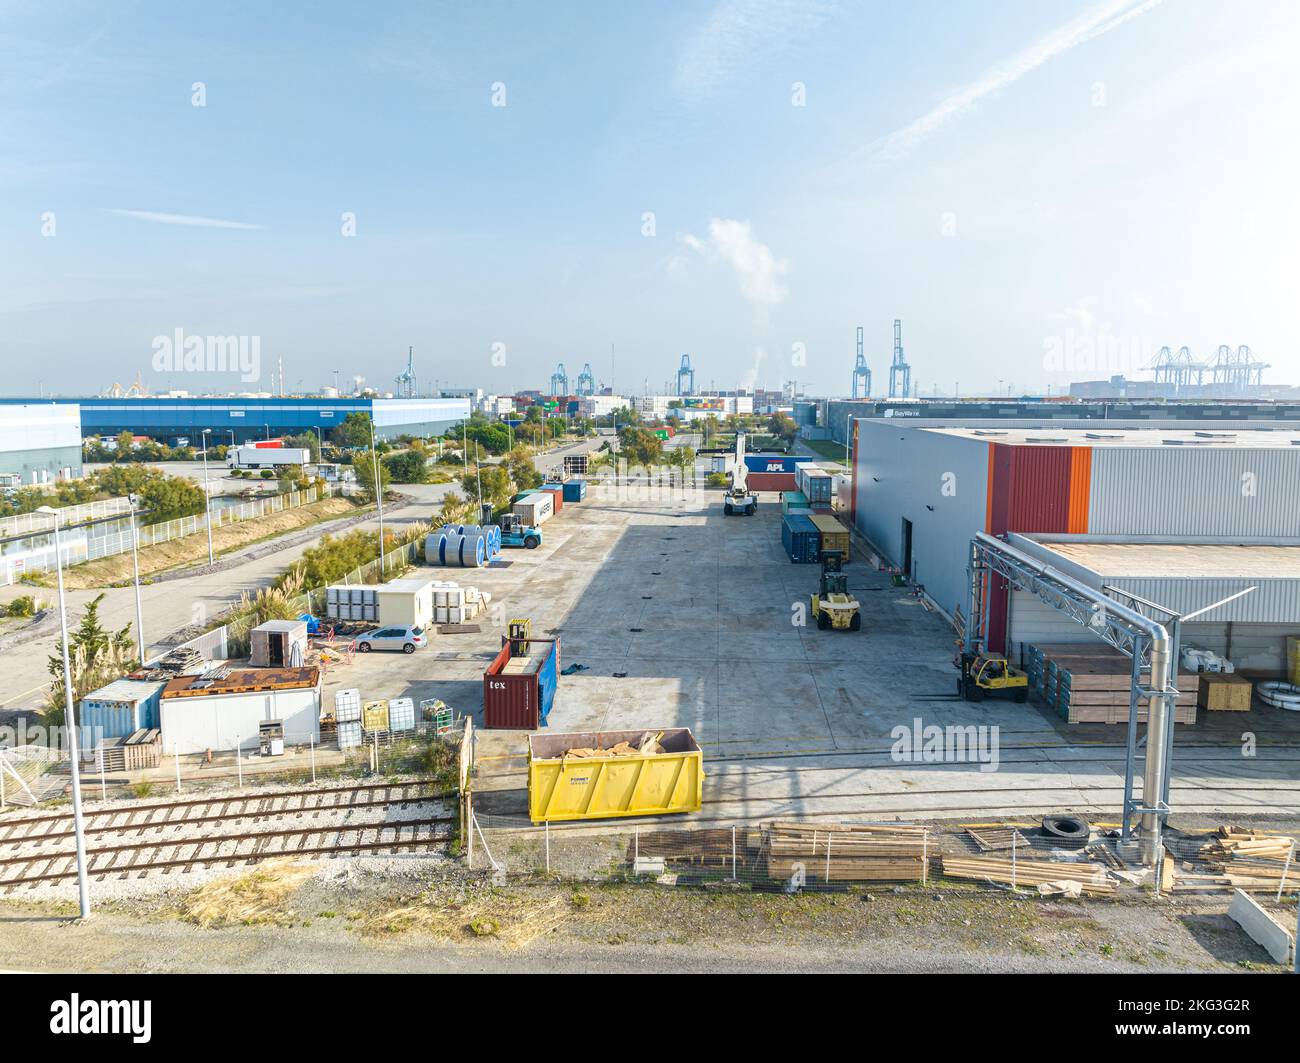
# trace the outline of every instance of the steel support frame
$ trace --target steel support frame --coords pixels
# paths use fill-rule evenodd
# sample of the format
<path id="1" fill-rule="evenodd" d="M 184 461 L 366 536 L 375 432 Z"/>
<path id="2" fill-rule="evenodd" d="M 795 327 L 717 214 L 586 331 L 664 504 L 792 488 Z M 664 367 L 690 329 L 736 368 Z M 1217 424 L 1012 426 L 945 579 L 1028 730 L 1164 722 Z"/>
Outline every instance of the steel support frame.
<path id="1" fill-rule="evenodd" d="M 1022 564 L 1012 556 L 976 539 L 972 541 L 968 569 L 968 597 L 963 652 L 977 654 L 986 647 L 987 629 L 986 611 L 992 577 L 1001 576 L 1010 587 L 1032 594 L 1049 606 L 1061 612 L 1131 659 L 1132 664 L 1126 748 L 1122 840 L 1131 838 L 1133 816 L 1155 815 L 1162 824 L 1169 814 L 1168 802 L 1173 729 L 1172 709 L 1177 693 L 1175 686 L 1158 692 L 1142 684 L 1142 672 L 1150 669 L 1151 640 L 1148 633 L 1096 601 L 1088 599 L 1061 580 Z M 1133 797 L 1137 757 L 1138 706 L 1141 698 L 1156 696 L 1168 696 L 1171 716 L 1163 739 L 1166 752 L 1158 800 L 1151 804 L 1144 792 L 1141 802 Z M 1176 676 L 1177 656 L 1173 665 Z"/>

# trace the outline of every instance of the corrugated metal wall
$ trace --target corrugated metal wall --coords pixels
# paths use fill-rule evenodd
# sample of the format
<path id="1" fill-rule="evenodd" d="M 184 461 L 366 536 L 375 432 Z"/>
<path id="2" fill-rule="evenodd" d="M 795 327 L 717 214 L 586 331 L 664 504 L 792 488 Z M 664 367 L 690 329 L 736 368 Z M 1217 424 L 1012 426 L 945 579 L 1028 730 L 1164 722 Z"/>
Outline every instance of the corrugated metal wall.
<path id="1" fill-rule="evenodd" d="M 1087 532 L 1099 535 L 1139 534 L 1185 536 L 1231 535 L 1252 536 L 1294 536 L 1300 528 L 1300 447 L 1243 449 L 1227 448 L 1165 447 L 1096 447 L 1093 452 L 1091 496 Z"/>
<path id="2" fill-rule="evenodd" d="M 853 517 L 856 528 L 882 551 L 892 564 L 902 567 L 902 520 L 912 521 L 913 577 L 946 612 L 966 608 L 965 566 L 971 539 L 986 524 L 989 446 L 983 441 L 911 430 L 885 421 L 858 420 L 855 424 L 857 439 L 854 474 L 855 508 Z"/>

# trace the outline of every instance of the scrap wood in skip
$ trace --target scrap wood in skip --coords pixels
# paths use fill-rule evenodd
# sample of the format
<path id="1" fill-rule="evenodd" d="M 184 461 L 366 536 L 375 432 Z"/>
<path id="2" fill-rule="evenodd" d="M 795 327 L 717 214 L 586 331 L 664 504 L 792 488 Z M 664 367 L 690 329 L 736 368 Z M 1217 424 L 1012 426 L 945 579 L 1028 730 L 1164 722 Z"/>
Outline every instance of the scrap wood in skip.
<path id="1" fill-rule="evenodd" d="M 1198 854 L 1210 873 L 1197 873 L 1194 865 L 1186 864 L 1173 872 L 1173 888 L 1181 892 L 1236 888 L 1248 892 L 1274 892 L 1300 883 L 1300 869 L 1296 866 L 1295 838 L 1224 826 L 1199 848 Z"/>
<path id="2" fill-rule="evenodd" d="M 764 854 L 768 878 L 788 879 L 801 871 L 807 881 L 832 882 L 873 881 L 916 881 L 925 879 L 927 855 L 933 850 L 933 841 L 924 827 L 866 825 L 775 821 L 765 826 Z"/>

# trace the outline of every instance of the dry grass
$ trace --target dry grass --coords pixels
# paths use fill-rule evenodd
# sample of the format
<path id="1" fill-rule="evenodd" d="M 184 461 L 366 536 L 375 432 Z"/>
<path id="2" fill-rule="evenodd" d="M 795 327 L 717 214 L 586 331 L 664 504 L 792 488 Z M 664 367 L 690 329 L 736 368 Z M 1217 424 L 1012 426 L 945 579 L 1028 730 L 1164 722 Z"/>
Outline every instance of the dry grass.
<path id="1" fill-rule="evenodd" d="M 324 521 L 357 513 L 358 507 L 346 498 L 333 497 L 262 518 L 237 522 L 214 529 L 213 538 L 214 551 L 219 554 L 248 546 L 268 537 L 281 535 Z M 143 578 L 183 565 L 207 563 L 207 542 L 206 531 L 140 549 L 140 571 Z M 128 553 L 77 565 L 64 571 L 66 589 L 93 589 L 118 585 L 131 580 L 133 575 L 132 556 Z"/>
<path id="2" fill-rule="evenodd" d="M 296 913 L 287 907 L 286 903 L 302 884 L 320 870 L 319 866 L 285 861 L 272 860 L 261 864 L 253 872 L 237 877 L 213 881 L 195 890 L 182 901 L 181 910 L 183 918 L 202 927 L 266 925 L 289 925 L 295 921 Z"/>
<path id="3" fill-rule="evenodd" d="M 492 890 L 481 895 L 451 899 L 428 894 L 413 904 L 372 913 L 359 923 L 359 930 L 364 936 L 379 937 L 409 933 L 425 933 L 443 940 L 460 941 L 491 940 L 510 948 L 523 948 L 535 940 L 557 929 L 569 918 L 571 906 L 559 897 L 538 895 L 539 890 L 516 893 Z"/>

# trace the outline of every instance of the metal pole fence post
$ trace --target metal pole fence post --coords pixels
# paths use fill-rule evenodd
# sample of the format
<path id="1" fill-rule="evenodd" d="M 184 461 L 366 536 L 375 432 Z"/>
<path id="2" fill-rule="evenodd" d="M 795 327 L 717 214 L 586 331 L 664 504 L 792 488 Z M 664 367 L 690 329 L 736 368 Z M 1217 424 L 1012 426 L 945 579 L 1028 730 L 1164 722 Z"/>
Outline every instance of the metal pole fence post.
<path id="1" fill-rule="evenodd" d="M 1013 826 L 1012 831 L 1012 839 L 1011 854 L 1012 858 L 1011 881 L 1011 886 L 1014 892 L 1017 885 L 1017 842 L 1018 832 L 1017 828 Z"/>
<path id="2" fill-rule="evenodd" d="M 831 870 L 831 842 L 833 834 L 828 831 L 826 852 L 825 869 L 824 884 L 829 887 Z"/>
<path id="3" fill-rule="evenodd" d="M 928 828 L 923 828 L 923 856 L 921 872 L 922 872 L 921 880 L 923 885 L 928 884 Z"/>
<path id="4" fill-rule="evenodd" d="M 550 860 L 549 827 L 549 820 L 544 821 L 545 839 L 545 851 L 546 871 L 549 873 L 551 869 Z"/>
<path id="5" fill-rule="evenodd" d="M 99 763 L 99 770 L 101 786 L 101 800 L 106 800 L 106 787 L 104 750 L 98 746 L 96 752 Z"/>
<path id="6" fill-rule="evenodd" d="M 174 758 L 176 775 L 176 790 L 177 794 L 181 793 L 181 773 L 179 755 L 178 749 L 174 754 Z"/>
<path id="7" fill-rule="evenodd" d="M 1290 867 L 1294 857 L 1296 846 L 1294 841 L 1292 846 L 1288 853 L 1284 866 L 1279 884 L 1276 900 L 1280 903 L 1284 890 Z M 1300 938 L 1297 938 L 1297 947 L 1300 948 Z"/>
<path id="8" fill-rule="evenodd" d="M 4 809 L 6 802 L 5 785 L 4 774 L 7 763 L 2 751 L 0 751 L 0 809 Z"/>
<path id="9" fill-rule="evenodd" d="M 639 827 L 634 827 L 634 868 L 637 861 L 639 861 Z"/>
<path id="10" fill-rule="evenodd" d="M 733 881 L 736 881 L 738 876 L 737 853 L 737 846 L 736 833 L 737 829 L 733 824 L 732 831 L 732 851 L 733 873 Z"/>
<path id="11" fill-rule="evenodd" d="M 315 784 L 317 780 L 316 775 L 315 755 L 314 744 L 315 735 L 309 735 L 310 750 L 311 770 L 312 783 Z"/>
<path id="12" fill-rule="evenodd" d="M 243 784 L 242 779 L 242 749 L 241 738 L 237 734 L 236 739 L 237 771 L 238 775 L 238 788 L 242 791 Z"/>

